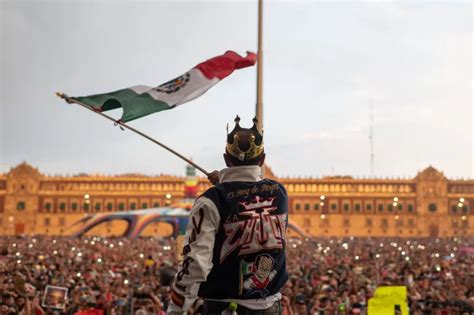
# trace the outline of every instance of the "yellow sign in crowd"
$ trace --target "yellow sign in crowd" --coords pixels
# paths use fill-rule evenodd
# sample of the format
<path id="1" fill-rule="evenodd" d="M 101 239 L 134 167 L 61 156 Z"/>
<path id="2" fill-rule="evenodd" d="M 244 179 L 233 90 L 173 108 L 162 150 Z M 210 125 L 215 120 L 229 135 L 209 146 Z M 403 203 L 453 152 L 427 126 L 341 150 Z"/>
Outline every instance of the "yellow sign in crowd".
<path id="1" fill-rule="evenodd" d="M 383 287 L 379 287 L 375 290 L 374 295 L 368 302 L 368 315 L 407 315 L 409 314 L 407 302 L 407 290 L 405 286 L 385 286 Z"/>

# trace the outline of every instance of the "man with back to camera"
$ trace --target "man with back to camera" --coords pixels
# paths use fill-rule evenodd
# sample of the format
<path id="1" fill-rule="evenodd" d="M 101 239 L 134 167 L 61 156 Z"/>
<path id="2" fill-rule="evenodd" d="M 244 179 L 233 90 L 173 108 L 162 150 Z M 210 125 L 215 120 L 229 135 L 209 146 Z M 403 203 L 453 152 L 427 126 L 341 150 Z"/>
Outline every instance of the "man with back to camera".
<path id="1" fill-rule="evenodd" d="M 224 158 L 227 167 L 219 172 L 215 171 L 210 174 L 209 179 L 215 185 L 198 197 L 191 210 L 183 250 L 183 260 L 172 287 L 172 300 L 168 309 L 168 315 L 185 314 L 198 297 L 204 299 L 203 314 L 218 315 L 224 313 L 244 315 L 272 315 L 281 314 L 279 290 L 287 280 L 285 249 L 286 244 L 285 239 L 288 222 L 288 199 L 286 191 L 281 184 L 273 180 L 261 178 L 261 170 L 265 157 L 262 136 L 257 128 L 257 119 L 253 119 L 253 127 L 249 129 L 239 126 L 240 118 L 236 116 L 234 129 L 227 137 L 227 142 Z"/>

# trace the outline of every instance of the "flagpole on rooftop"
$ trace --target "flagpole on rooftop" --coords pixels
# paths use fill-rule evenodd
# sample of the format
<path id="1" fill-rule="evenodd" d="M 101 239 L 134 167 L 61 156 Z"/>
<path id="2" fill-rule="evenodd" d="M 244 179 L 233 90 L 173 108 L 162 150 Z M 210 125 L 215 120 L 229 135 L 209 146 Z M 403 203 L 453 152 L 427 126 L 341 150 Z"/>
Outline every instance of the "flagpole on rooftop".
<path id="1" fill-rule="evenodd" d="M 263 42 L 263 33 L 262 29 L 263 25 L 263 0 L 258 0 L 258 35 L 257 68 L 257 94 L 256 111 L 256 115 L 258 122 L 257 126 L 260 132 L 263 130 L 263 61 L 263 48 L 262 50 Z"/>
<path id="2" fill-rule="evenodd" d="M 263 130 L 263 47 L 263 0 L 258 0 L 258 38 L 257 61 L 257 93 L 256 112 L 256 116 L 258 123 L 257 128 L 262 134 Z M 265 169 L 263 166 L 261 169 L 261 175 L 263 179 L 265 175 Z"/>
<path id="3" fill-rule="evenodd" d="M 69 103 L 73 103 L 83 107 L 95 113 L 100 115 L 105 118 L 112 121 L 116 124 L 133 132 L 149 140 L 165 149 L 188 163 L 194 167 L 199 170 L 207 176 L 210 174 L 204 169 L 189 159 L 167 146 L 155 139 L 141 132 L 134 128 L 127 125 L 123 122 L 115 119 L 91 107 L 72 97 L 70 97 L 66 94 L 61 92 L 57 92 L 56 95 L 64 100 Z"/>

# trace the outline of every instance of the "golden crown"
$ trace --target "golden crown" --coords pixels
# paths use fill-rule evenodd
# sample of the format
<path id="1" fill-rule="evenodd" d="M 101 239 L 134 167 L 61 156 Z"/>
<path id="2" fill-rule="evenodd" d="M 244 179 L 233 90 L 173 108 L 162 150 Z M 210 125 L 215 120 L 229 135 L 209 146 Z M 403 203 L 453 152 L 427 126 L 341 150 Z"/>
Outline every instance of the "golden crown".
<path id="1" fill-rule="evenodd" d="M 253 118 L 253 126 L 249 129 L 241 127 L 239 123 L 241 118 L 237 115 L 234 120 L 235 126 L 231 133 L 228 133 L 227 138 L 226 152 L 241 161 L 253 159 L 260 156 L 264 152 L 263 140 L 263 136 L 258 130 L 257 126 L 258 122 L 257 118 Z"/>

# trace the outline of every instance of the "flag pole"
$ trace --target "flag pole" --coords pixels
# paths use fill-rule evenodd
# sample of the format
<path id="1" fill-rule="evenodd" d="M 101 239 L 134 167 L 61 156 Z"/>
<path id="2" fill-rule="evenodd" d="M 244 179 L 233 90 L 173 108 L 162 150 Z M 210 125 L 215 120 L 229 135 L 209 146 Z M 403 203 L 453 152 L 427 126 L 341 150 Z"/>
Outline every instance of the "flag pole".
<path id="1" fill-rule="evenodd" d="M 112 121 L 116 124 L 133 132 L 145 138 L 167 150 L 196 168 L 207 176 L 211 175 L 207 171 L 195 163 L 174 150 L 153 138 L 141 132 L 134 128 L 127 125 L 123 122 L 115 119 L 95 109 L 72 97 L 70 97 L 66 94 L 61 92 L 57 92 L 56 95 L 64 100 L 69 103 L 73 103 L 83 107 L 95 113 L 100 115 L 105 118 Z"/>
<path id="2" fill-rule="evenodd" d="M 256 117 L 258 121 L 258 125 L 257 126 L 259 131 L 262 132 L 263 128 L 263 48 L 262 50 L 263 44 L 263 33 L 262 29 L 263 25 L 262 26 L 263 14 L 263 0 L 258 0 L 258 35 L 257 66 L 257 92 L 256 113 Z"/>
<path id="3" fill-rule="evenodd" d="M 263 0 L 258 0 L 258 37 L 257 60 L 257 97 L 256 108 L 257 128 L 263 134 Z M 265 175 L 265 167 L 261 167 L 261 175 L 263 179 Z"/>

